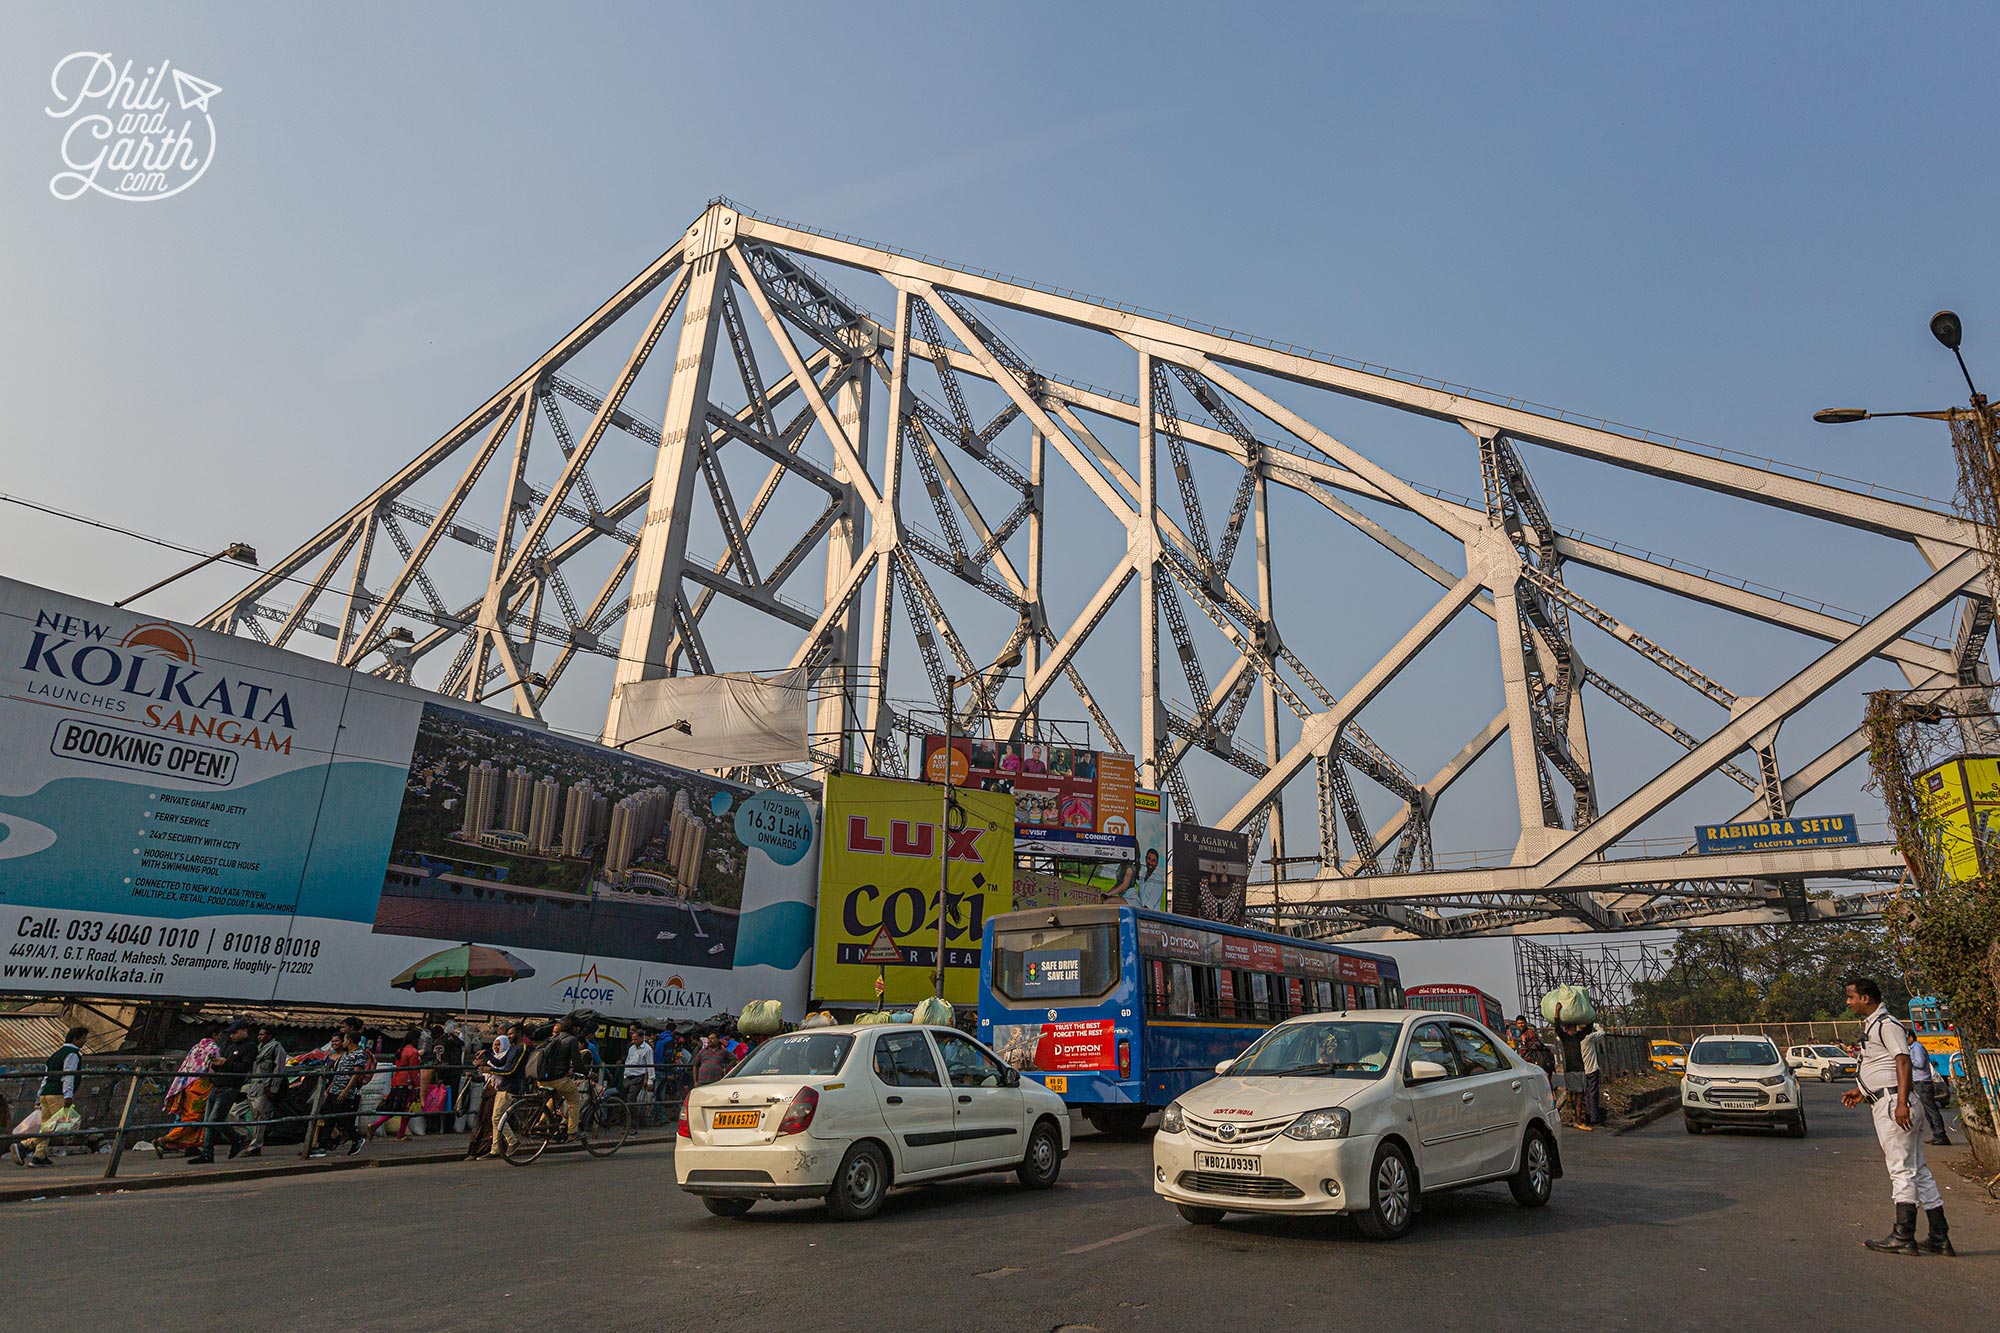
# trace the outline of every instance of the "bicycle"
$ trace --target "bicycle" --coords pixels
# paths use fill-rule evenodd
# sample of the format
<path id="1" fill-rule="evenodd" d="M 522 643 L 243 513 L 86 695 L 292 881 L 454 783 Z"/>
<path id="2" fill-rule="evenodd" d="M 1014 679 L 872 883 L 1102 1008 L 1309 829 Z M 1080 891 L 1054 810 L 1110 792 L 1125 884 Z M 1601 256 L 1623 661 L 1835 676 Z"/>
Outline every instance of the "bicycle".
<path id="1" fill-rule="evenodd" d="M 509 1107 L 501 1127 L 497 1127 L 501 1157 L 511 1165 L 525 1165 L 535 1160 L 552 1144 L 568 1141 L 566 1109 L 560 1094 L 547 1088 L 521 1096 Z M 577 1142 L 593 1157 L 609 1157 L 621 1147 L 631 1132 L 630 1106 L 600 1080 L 588 1080 L 583 1102 L 579 1108 Z"/>

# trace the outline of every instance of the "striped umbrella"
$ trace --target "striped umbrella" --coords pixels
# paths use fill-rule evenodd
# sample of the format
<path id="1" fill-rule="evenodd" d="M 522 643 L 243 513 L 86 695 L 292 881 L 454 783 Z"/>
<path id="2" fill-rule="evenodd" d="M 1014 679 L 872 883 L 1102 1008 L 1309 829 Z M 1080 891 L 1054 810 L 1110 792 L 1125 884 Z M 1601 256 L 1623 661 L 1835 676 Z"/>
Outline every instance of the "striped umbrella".
<path id="1" fill-rule="evenodd" d="M 470 992 L 477 989 L 535 975 L 535 970 L 530 964 L 503 950 L 490 946 L 467 943 L 426 957 L 391 980 L 391 987 L 422 992 Z"/>

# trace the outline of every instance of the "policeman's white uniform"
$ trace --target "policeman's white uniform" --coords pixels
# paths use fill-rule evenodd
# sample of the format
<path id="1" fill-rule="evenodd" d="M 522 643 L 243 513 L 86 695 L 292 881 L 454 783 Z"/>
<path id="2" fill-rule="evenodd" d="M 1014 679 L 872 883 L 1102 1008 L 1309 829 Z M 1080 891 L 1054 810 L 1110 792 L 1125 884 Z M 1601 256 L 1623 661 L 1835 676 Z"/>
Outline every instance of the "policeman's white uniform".
<path id="1" fill-rule="evenodd" d="M 1912 1105 L 1910 1126 L 1906 1129 L 1895 1121 L 1894 1111 L 1898 1087 L 1897 1058 L 1908 1054 L 1911 1038 L 1905 1026 L 1884 1008 L 1879 1008 L 1865 1022 L 1856 1084 L 1872 1101 L 1871 1113 L 1890 1177 L 1894 1201 L 1899 1204 L 1916 1205 L 1928 1211 L 1943 1206 L 1940 1192 L 1923 1155 L 1924 1121 L 1920 1106 Z"/>

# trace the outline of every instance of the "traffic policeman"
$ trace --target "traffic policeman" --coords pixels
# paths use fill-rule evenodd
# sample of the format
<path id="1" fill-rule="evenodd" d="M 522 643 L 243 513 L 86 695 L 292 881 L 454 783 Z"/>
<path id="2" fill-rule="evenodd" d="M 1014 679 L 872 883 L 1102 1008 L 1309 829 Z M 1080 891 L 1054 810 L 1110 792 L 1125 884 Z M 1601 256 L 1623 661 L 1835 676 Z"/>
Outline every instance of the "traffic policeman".
<path id="1" fill-rule="evenodd" d="M 1846 1004 L 1864 1021 L 1856 1087 L 1843 1095 L 1843 1105 L 1854 1108 L 1868 1102 L 1890 1177 L 1895 1208 L 1895 1224 L 1889 1237 L 1863 1241 L 1870 1250 L 1913 1257 L 1926 1251 L 1941 1256 L 1954 1256 L 1939 1189 L 1924 1159 L 1922 1123 L 1911 1114 L 1912 1070 L 1909 1050 L 1911 1039 L 1908 1029 L 1882 1006 L 1879 985 L 1869 978 L 1854 978 L 1846 983 Z M 1915 1238 L 1916 1212 L 1921 1205 L 1928 1223 L 1927 1237 L 1921 1249 Z"/>

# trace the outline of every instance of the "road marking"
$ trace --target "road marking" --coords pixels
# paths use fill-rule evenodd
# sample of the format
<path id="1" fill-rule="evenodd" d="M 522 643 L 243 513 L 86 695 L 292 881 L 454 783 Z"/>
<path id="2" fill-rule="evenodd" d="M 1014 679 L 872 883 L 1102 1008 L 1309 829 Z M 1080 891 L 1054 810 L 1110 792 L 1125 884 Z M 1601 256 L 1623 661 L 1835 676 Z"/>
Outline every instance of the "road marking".
<path id="1" fill-rule="evenodd" d="M 1170 1227 L 1175 1224 L 1170 1222 L 1162 1222 L 1133 1230 L 1064 1251 L 1066 1255 L 1081 1254 L 1125 1241 Z"/>

